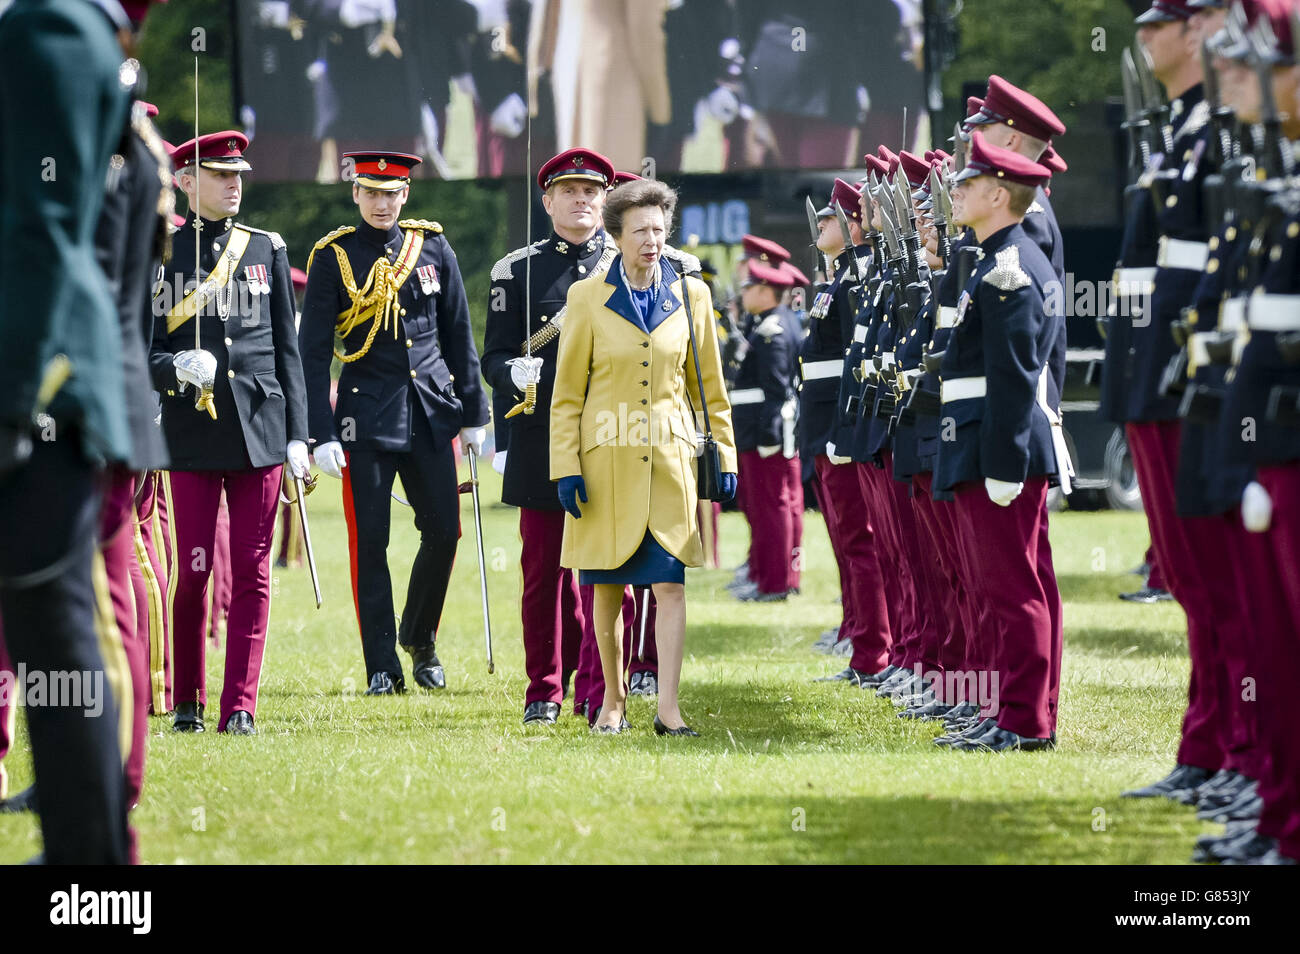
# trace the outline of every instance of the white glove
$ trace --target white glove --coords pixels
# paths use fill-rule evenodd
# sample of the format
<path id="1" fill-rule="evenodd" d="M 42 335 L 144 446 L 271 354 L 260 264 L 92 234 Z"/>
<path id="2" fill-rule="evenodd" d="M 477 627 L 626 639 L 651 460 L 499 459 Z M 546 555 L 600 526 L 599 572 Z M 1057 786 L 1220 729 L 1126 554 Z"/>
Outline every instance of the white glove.
<path id="1" fill-rule="evenodd" d="M 1259 482 L 1252 481 L 1245 488 L 1241 503 L 1241 511 L 1243 524 L 1248 531 L 1254 533 L 1262 533 L 1267 531 L 1271 524 L 1273 503 L 1266 489 Z"/>
<path id="2" fill-rule="evenodd" d="M 723 125 L 728 125 L 735 120 L 740 108 L 740 103 L 735 93 L 726 87 L 718 86 L 703 100 L 706 112 Z"/>
<path id="3" fill-rule="evenodd" d="M 493 133 L 504 138 L 511 139 L 519 137 L 525 131 L 527 116 L 527 107 L 521 96 L 517 93 L 512 93 L 498 105 L 490 117 L 490 128 Z"/>
<path id="4" fill-rule="evenodd" d="M 481 427 L 468 427 L 460 429 L 459 434 L 462 450 L 467 451 L 472 449 L 476 456 L 480 456 L 486 439 L 486 430 Z"/>
<path id="5" fill-rule="evenodd" d="M 770 446 L 761 446 L 757 447 L 757 451 L 761 459 L 762 458 L 768 458 L 778 453 L 781 449 L 780 445 L 774 445 Z"/>
<path id="6" fill-rule="evenodd" d="M 329 441 L 315 447 L 314 456 L 317 466 L 325 473 L 336 479 L 342 479 L 342 470 L 347 466 L 346 457 L 340 443 L 336 441 Z"/>
<path id="7" fill-rule="evenodd" d="M 307 67 L 306 76 L 310 82 L 315 83 L 322 79 L 326 75 L 327 67 L 325 60 L 315 60 Z"/>
<path id="8" fill-rule="evenodd" d="M 507 451 L 499 451 L 494 454 L 491 463 L 492 468 L 499 474 L 504 476 L 506 467 Z"/>
<path id="9" fill-rule="evenodd" d="M 991 501 L 1000 506 L 1007 507 L 1020 495 L 1024 487 L 1024 482 L 1008 482 L 992 478 L 985 478 L 986 491 Z"/>
<path id="10" fill-rule="evenodd" d="M 307 444 L 300 440 L 292 440 L 288 442 L 286 453 L 286 460 L 292 476 L 306 480 L 310 475 L 310 468 Z"/>
<path id="11" fill-rule="evenodd" d="M 187 386 L 191 384 L 201 390 L 210 390 L 214 386 L 217 364 L 215 356 L 204 350 L 188 350 L 176 353 L 173 360 L 180 392 L 184 393 Z"/>
<path id="12" fill-rule="evenodd" d="M 858 86 L 856 92 L 856 98 L 859 111 L 858 116 L 858 122 L 860 123 L 865 121 L 870 110 L 871 104 L 871 99 L 868 91 L 865 86 Z"/>
<path id="13" fill-rule="evenodd" d="M 540 375 L 543 359 L 539 357 L 520 357 L 511 359 L 506 362 L 511 370 L 511 381 L 521 393 L 529 383 L 534 384 L 540 382 Z"/>
<path id="14" fill-rule="evenodd" d="M 395 4 L 388 0 L 343 0 L 339 10 L 339 20 L 344 27 L 353 28 L 396 19 Z"/>
<path id="15" fill-rule="evenodd" d="M 828 442 L 826 446 L 827 457 L 833 465 L 844 465 L 852 462 L 852 458 L 837 455 L 836 450 L 836 445 L 832 442 Z"/>
<path id="16" fill-rule="evenodd" d="M 477 91 L 475 82 L 471 73 L 467 72 L 451 78 L 453 85 L 464 95 L 472 101 L 477 102 L 479 98 Z M 517 94 L 512 94 L 517 98 Z"/>

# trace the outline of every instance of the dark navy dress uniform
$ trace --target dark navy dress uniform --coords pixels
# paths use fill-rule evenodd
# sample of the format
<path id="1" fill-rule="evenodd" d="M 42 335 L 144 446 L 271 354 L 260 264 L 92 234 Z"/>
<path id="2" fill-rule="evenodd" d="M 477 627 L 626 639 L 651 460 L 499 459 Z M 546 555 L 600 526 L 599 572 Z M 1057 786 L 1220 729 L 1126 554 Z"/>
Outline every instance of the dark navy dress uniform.
<path id="1" fill-rule="evenodd" d="M 1046 314 L 1046 290 L 1056 277 L 1048 260 L 1019 224 L 999 230 L 981 243 L 984 255 L 963 292 L 941 367 L 943 432 L 934 471 L 934 487 L 955 492 L 955 503 L 978 600 L 986 603 L 990 631 L 980 633 L 981 647 L 968 647 L 968 656 L 995 666 L 1000 676 L 1001 704 L 996 726 L 1023 738 L 1048 739 L 1055 730 L 1060 661 L 1060 631 L 1053 618 L 1049 593 L 1057 588 L 1049 554 L 1042 553 L 1048 479 L 1060 466 L 1048 415 L 1041 405 L 1051 382 L 1048 368 L 1060 317 Z M 1025 484 L 1020 494 L 1005 509 L 991 502 L 984 485 L 985 478 Z M 1059 395 L 1046 394 L 1048 407 L 1059 407 Z"/>
<path id="2" fill-rule="evenodd" d="M 564 696 L 568 672 L 577 669 L 584 626 L 577 576 L 559 565 L 565 515 L 547 469 L 537 462 L 549 460 L 550 410 L 559 344 L 557 317 L 562 315 L 570 285 L 608 266 L 618 249 L 600 228 L 586 242 L 568 242 L 557 234 L 507 254 L 492 268 L 482 366 L 483 375 L 493 389 L 494 425 L 499 445 L 509 435 L 502 493 L 502 502 L 520 508 L 521 566 L 524 581 L 521 597 L 522 627 L 528 685 L 524 705 L 540 702 L 559 704 Z M 524 356 L 526 339 L 539 334 L 554 335 L 530 352 L 542 361 L 534 411 L 505 417 L 524 397 L 512 382 L 510 360 Z"/>
<path id="3" fill-rule="evenodd" d="M 387 672 L 397 689 L 404 685 L 396 640 L 420 661 L 432 654 L 460 532 L 459 501 L 453 440 L 461 428 L 487 425 L 488 413 L 464 287 L 454 252 L 436 222 L 404 220 L 383 231 L 364 223 L 337 230 L 318 242 L 310 264 L 300 332 L 313 442 L 341 441 L 349 459 L 344 474 L 344 511 L 349 521 L 353 583 L 368 679 Z M 392 588 L 387 555 L 394 476 L 400 476 L 421 533 L 398 633 L 394 620 Z M 345 328 L 336 409 L 329 408 L 330 374 L 336 328 L 355 302 L 340 267 L 345 260 L 355 285 L 362 287 L 374 268 L 392 269 L 397 288 L 385 322 L 382 301 L 370 319 Z"/>

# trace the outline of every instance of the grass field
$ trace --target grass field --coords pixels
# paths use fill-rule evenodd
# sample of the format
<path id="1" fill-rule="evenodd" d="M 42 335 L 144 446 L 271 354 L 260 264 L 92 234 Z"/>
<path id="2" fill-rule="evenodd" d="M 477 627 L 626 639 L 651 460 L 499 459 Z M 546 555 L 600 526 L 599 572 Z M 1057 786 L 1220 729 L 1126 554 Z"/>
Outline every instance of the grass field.
<path id="1" fill-rule="evenodd" d="M 813 683 L 845 663 L 808 650 L 819 632 L 838 621 L 838 582 L 822 522 L 808 514 L 803 594 L 784 604 L 738 605 L 724 591 L 730 570 L 689 572 L 687 654 L 683 675 L 683 710 L 701 739 L 659 739 L 652 733 L 653 702 L 632 700 L 629 735 L 596 738 L 567 709 L 555 728 L 523 729 L 517 515 L 500 505 L 496 474 L 482 468 L 497 672 L 486 673 L 469 501 L 463 498 L 464 536 L 438 646 L 449 680 L 444 693 L 364 698 L 365 678 L 347 574 L 346 535 L 336 482 L 325 477 L 309 503 L 326 604 L 316 612 L 306 570 L 277 570 L 255 738 L 173 735 L 169 719 L 153 720 L 143 801 L 134 814 L 145 862 L 157 863 L 653 862 L 1174 863 L 1185 861 L 1202 826 L 1185 807 L 1118 799 L 1120 789 L 1164 775 L 1173 761 L 1187 675 L 1182 616 L 1173 605 L 1131 606 L 1115 599 L 1148 542 L 1142 515 L 1107 513 L 1055 514 L 1051 533 L 1067 617 L 1059 750 L 999 755 L 942 752 L 929 742 L 938 730 L 899 721 L 890 702 L 842 685 Z M 0 816 L 0 863 L 20 862 L 40 850 L 38 828 L 31 816 Z M 400 590 L 416 542 L 409 512 L 396 504 L 391 560 Z M 742 562 L 748 534 L 738 515 L 723 516 L 724 567 Z M 28 784 L 32 771 L 19 718 L 20 738 L 8 761 L 13 792 Z M 214 703 L 220 692 L 222 655 L 209 655 L 209 689 Z"/>

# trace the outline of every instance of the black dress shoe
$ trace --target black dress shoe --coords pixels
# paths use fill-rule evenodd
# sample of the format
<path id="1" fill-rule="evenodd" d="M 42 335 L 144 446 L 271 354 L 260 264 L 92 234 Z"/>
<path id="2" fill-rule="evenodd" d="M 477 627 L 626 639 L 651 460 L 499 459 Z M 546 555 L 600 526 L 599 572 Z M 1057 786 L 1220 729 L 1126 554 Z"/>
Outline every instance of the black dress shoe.
<path id="1" fill-rule="evenodd" d="M 972 719 L 977 717 L 979 712 L 979 706 L 969 702 L 963 702 L 954 706 L 945 717 L 945 721 L 955 721 Z"/>
<path id="2" fill-rule="evenodd" d="M 1275 839 L 1252 831 L 1244 836 L 1225 844 L 1218 846 L 1214 853 L 1215 859 L 1225 864 L 1247 864 L 1275 849 L 1277 844 Z"/>
<path id="3" fill-rule="evenodd" d="M 699 733 L 695 731 L 686 725 L 673 729 L 665 725 L 657 715 L 656 715 L 653 721 L 653 725 L 656 735 L 661 735 L 699 737 Z"/>
<path id="4" fill-rule="evenodd" d="M 898 671 L 898 667 L 890 665 L 878 672 L 870 674 L 861 682 L 861 688 L 866 689 L 876 689 L 891 677 Z"/>
<path id="5" fill-rule="evenodd" d="M 845 681 L 857 686 L 862 686 L 867 678 L 870 678 L 870 674 L 861 672 L 851 667 L 846 667 L 845 669 L 832 675 L 814 678 L 814 682 L 828 682 Z"/>
<path id="6" fill-rule="evenodd" d="M 176 704 L 174 716 L 173 730 L 179 732 L 200 733 L 205 731 L 205 727 L 203 715 L 204 708 L 203 704 L 196 702 L 181 702 Z"/>
<path id="7" fill-rule="evenodd" d="M 429 646 L 411 649 L 414 682 L 421 687 L 430 690 L 439 690 L 445 688 L 445 673 L 442 665 L 438 659 L 433 644 Z"/>
<path id="8" fill-rule="evenodd" d="M 1189 789 L 1193 789 L 1207 781 L 1213 773 L 1205 769 L 1178 763 L 1173 770 L 1164 778 L 1141 788 L 1122 792 L 1121 797 L 1132 798 L 1174 797 L 1176 793 Z"/>
<path id="9" fill-rule="evenodd" d="M 1230 843 L 1255 834 L 1256 823 L 1252 821 L 1228 823 L 1223 833 L 1201 836 L 1195 842 L 1191 859 L 1192 863 L 1210 863 L 1218 861 L 1220 849 Z"/>
<path id="10" fill-rule="evenodd" d="M 31 785 L 17 794 L 0 801 L 0 813 L 18 813 L 27 812 L 38 813 L 35 785 Z"/>
<path id="11" fill-rule="evenodd" d="M 953 749 L 964 751 L 976 751 L 999 752 L 1012 750 L 1037 751 L 1055 748 L 1055 741 L 1053 737 L 1040 738 L 1024 737 L 996 726 L 991 731 L 979 736 L 958 741 L 952 745 Z"/>
<path id="12" fill-rule="evenodd" d="M 996 720 L 991 717 L 975 721 L 965 729 L 940 736 L 935 739 L 934 744 L 946 747 L 952 746 L 969 738 L 977 737 L 986 733 L 996 726 Z"/>
<path id="13" fill-rule="evenodd" d="M 400 675 L 396 680 L 388 673 L 381 670 L 372 675 L 365 696 L 394 695 L 403 691 L 404 684 Z"/>
<path id="14" fill-rule="evenodd" d="M 1137 591 L 1119 594 L 1120 599 L 1130 602 L 1144 604 L 1152 604 L 1173 599 L 1172 594 L 1167 590 L 1160 588 L 1145 587 Z"/>
<path id="15" fill-rule="evenodd" d="M 629 695 L 658 696 L 657 677 L 655 673 L 647 670 L 634 673 L 630 676 Z"/>
<path id="16" fill-rule="evenodd" d="M 556 723 L 560 710 L 560 705 L 554 702 L 539 700 L 527 703 L 524 711 L 523 724 L 527 726 L 533 724 L 552 725 Z"/>
<path id="17" fill-rule="evenodd" d="M 1251 783 L 1246 787 L 1235 801 L 1229 805 L 1212 813 L 1198 813 L 1198 818 L 1221 823 L 1245 820 L 1258 819 L 1262 811 L 1263 802 L 1257 791 L 1256 783 Z"/>
<path id="18" fill-rule="evenodd" d="M 256 734 L 253 717 L 246 710 L 235 710 L 227 721 L 224 730 L 227 734 L 236 735 L 252 735 Z"/>
<path id="19" fill-rule="evenodd" d="M 899 718 L 924 721 L 937 721 L 944 718 L 948 713 L 952 711 L 953 707 L 945 703 L 936 700 L 932 700 L 927 703 L 918 707 L 906 709 L 897 714 Z"/>
<path id="20" fill-rule="evenodd" d="M 1197 790 L 1198 794 L 1194 802 L 1198 812 L 1204 812 L 1209 815 L 1230 805 L 1238 799 L 1246 788 L 1251 785 L 1252 780 L 1238 773 L 1232 780 L 1223 783 L 1212 790 L 1206 785 Z"/>
<path id="21" fill-rule="evenodd" d="M 1180 793 L 1177 800 L 1184 804 L 1193 805 L 1198 808 L 1207 807 L 1206 800 L 1222 791 L 1225 787 L 1239 784 L 1240 775 L 1233 770 L 1225 769 L 1220 769 L 1205 782 L 1198 786 Z"/>

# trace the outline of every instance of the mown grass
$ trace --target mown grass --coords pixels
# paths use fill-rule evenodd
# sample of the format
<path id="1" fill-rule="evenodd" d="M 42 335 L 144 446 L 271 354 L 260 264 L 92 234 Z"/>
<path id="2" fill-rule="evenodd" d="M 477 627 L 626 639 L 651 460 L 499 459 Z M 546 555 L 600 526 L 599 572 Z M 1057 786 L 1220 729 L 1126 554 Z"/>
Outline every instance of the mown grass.
<path id="1" fill-rule="evenodd" d="M 838 582 L 821 518 L 808 514 L 803 594 L 784 604 L 738 605 L 724 591 L 730 570 L 690 571 L 683 707 L 701 739 L 658 739 L 651 730 L 652 702 L 632 700 L 628 735 L 594 738 L 567 710 L 553 729 L 523 729 L 517 514 L 499 505 L 497 477 L 484 467 L 484 502 L 497 672 L 486 671 L 470 511 L 464 500 L 464 536 L 438 646 L 449 677 L 446 692 L 377 699 L 367 697 L 347 572 L 346 535 L 336 483 L 326 478 L 310 503 L 326 606 L 315 611 L 306 570 L 277 570 L 255 739 L 175 735 L 168 719 L 153 720 L 144 797 L 134 816 L 145 861 L 155 863 L 656 862 L 1182 863 L 1201 827 L 1184 807 L 1119 800 L 1120 790 L 1163 774 L 1173 762 L 1187 679 L 1182 615 L 1175 605 L 1133 606 L 1115 599 L 1148 542 L 1141 514 L 1067 513 L 1054 516 L 1052 536 L 1067 621 L 1059 750 L 1051 753 L 979 755 L 944 752 L 929 743 L 937 729 L 903 723 L 888 702 L 844 685 L 812 682 L 845 662 L 808 651 L 817 634 L 839 620 Z M 18 862 L 39 851 L 39 831 L 30 816 L 0 816 L 0 862 Z M 391 561 L 400 598 L 416 539 L 409 512 L 395 503 Z M 743 560 L 748 534 L 738 515 L 723 516 L 724 568 Z M 13 792 L 31 780 L 31 767 L 22 732 L 8 763 Z M 214 702 L 220 691 L 222 653 L 209 655 L 209 684 Z"/>

